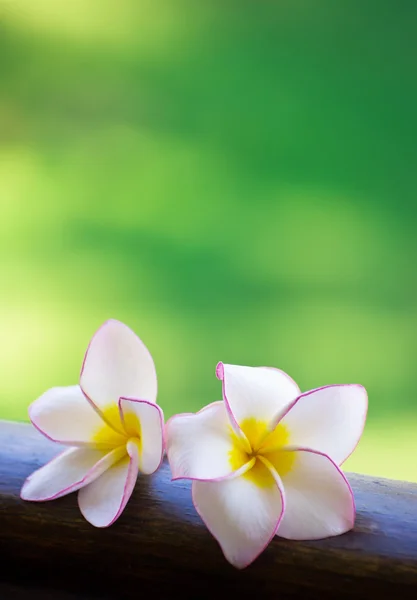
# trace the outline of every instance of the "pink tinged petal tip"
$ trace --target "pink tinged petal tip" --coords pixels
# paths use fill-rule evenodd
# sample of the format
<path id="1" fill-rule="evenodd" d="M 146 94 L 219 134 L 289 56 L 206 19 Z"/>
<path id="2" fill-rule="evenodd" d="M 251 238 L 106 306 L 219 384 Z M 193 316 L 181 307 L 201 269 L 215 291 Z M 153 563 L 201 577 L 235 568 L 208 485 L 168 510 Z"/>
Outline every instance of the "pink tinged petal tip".
<path id="1" fill-rule="evenodd" d="M 308 447 L 328 455 L 338 464 L 342 464 L 353 451 L 358 443 L 363 431 L 367 414 L 368 400 L 365 388 L 357 384 L 348 384 L 344 385 L 331 385 L 306 392 L 299 397 L 294 405 L 284 417 L 281 422 L 287 427 L 290 435 L 289 444 L 296 446 Z"/>
<path id="2" fill-rule="evenodd" d="M 196 414 L 182 414 L 176 415 L 169 420 L 165 426 L 166 436 L 166 445 L 168 460 L 171 468 L 173 479 L 184 478 L 203 480 L 210 480 L 230 476 L 233 472 L 230 455 L 234 448 L 229 419 L 224 402 L 216 402 L 209 405 Z"/>
<path id="3" fill-rule="evenodd" d="M 221 381 L 223 380 L 224 376 L 224 366 L 222 362 L 219 362 L 216 367 L 216 377 Z"/>
<path id="4" fill-rule="evenodd" d="M 227 560 L 238 569 L 243 569 L 253 562 L 269 544 L 279 526 L 284 510 L 284 494 L 278 476 L 271 476 L 270 484 L 263 487 L 258 486 L 249 476 L 244 476 L 217 482 L 194 481 L 192 485 L 193 502 L 197 511 L 211 533 L 218 542 Z"/>
<path id="5" fill-rule="evenodd" d="M 119 461 L 92 483 L 81 489 L 78 495 L 78 502 L 81 512 L 86 520 L 96 527 L 101 528 L 110 526 L 117 520 L 122 513 L 133 491 L 137 479 L 139 458 L 137 444 L 128 441 L 127 448 L 128 456 Z"/>
<path id="6" fill-rule="evenodd" d="M 119 399 L 119 405 L 122 421 L 126 430 L 132 437 L 137 439 L 138 457 L 138 461 L 139 471 L 145 474 L 152 474 L 158 469 L 163 459 L 164 451 L 164 418 L 162 409 L 157 405 L 148 401 L 125 398 Z M 139 426 L 136 431 L 138 438 L 135 435 L 135 428 Z"/>
<path id="7" fill-rule="evenodd" d="M 337 465 L 326 455 L 307 449 L 300 449 L 295 451 L 296 455 L 292 469 L 282 477 L 286 500 L 286 509 L 282 520 L 277 532 L 278 536 L 295 540 L 313 540 L 340 535 L 352 529 L 354 525 L 355 515 L 355 504 L 352 490 L 346 478 Z"/>
<path id="8" fill-rule="evenodd" d="M 284 414 L 300 394 L 300 390 L 293 380 L 284 372 L 274 368 L 264 367 L 250 367 L 218 363 L 216 372 L 223 383 L 223 398 L 237 424 L 241 426 L 246 419 L 255 418 L 268 424 L 268 428 L 272 429 L 276 422 L 277 416 Z"/>
<path id="9" fill-rule="evenodd" d="M 41 502 L 55 499 L 75 491 L 92 482 L 122 457 L 126 449 L 118 449 L 106 452 L 89 448 L 70 448 L 54 458 L 48 463 L 30 475 L 22 486 L 21 495 L 22 500 Z"/>
<path id="10" fill-rule="evenodd" d="M 155 403 L 157 394 L 157 381 L 155 368 L 153 360 L 147 348 L 137 335 L 127 325 L 115 320 L 110 320 L 100 327 L 93 337 L 87 350 L 81 372 L 80 381 L 81 388 L 86 395 L 100 410 L 104 410 L 116 402 L 120 397 L 139 398 Z"/>

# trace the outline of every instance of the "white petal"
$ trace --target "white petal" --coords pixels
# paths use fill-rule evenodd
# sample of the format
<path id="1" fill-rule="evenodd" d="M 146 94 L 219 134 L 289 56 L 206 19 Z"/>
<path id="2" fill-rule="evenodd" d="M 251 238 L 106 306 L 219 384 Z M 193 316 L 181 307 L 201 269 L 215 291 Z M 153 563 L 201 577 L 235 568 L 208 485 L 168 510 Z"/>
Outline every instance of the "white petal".
<path id="1" fill-rule="evenodd" d="M 21 491 L 21 498 L 30 501 L 43 501 L 52 500 L 68 494 L 79 489 L 93 481 L 97 478 L 121 457 L 120 448 L 107 453 L 99 450 L 88 448 L 70 448 L 54 458 L 48 463 L 30 475 L 25 482 Z M 121 453 L 125 453 L 124 447 Z"/>
<path id="2" fill-rule="evenodd" d="M 91 484 L 81 489 L 78 495 L 78 503 L 81 511 L 86 520 L 96 527 L 105 527 L 109 526 L 116 521 L 123 511 L 134 489 L 138 472 L 138 454 L 136 444 L 128 442 L 127 447 L 129 456 L 119 461 Z"/>
<path id="3" fill-rule="evenodd" d="M 234 450 L 233 435 L 228 414 L 224 402 L 216 402 L 209 405 L 196 414 L 180 414 L 173 417 L 167 422 L 165 430 L 166 434 L 166 447 L 173 478 L 189 478 L 202 480 L 222 478 L 231 475 L 236 469 L 243 465 L 233 465 L 231 457 Z"/>
<path id="4" fill-rule="evenodd" d="M 193 481 L 192 487 L 193 499 L 196 509 L 209 530 L 219 543 L 226 558 L 231 564 L 238 568 L 244 568 L 256 559 L 267 546 L 274 535 L 282 517 L 284 501 L 282 492 L 278 483 L 278 478 L 274 479 L 269 473 L 270 480 L 268 485 L 260 487 L 249 476 L 250 471 L 242 477 L 220 481 Z M 261 463 L 257 462 L 257 468 L 266 469 Z"/>
<path id="5" fill-rule="evenodd" d="M 157 383 L 154 362 L 147 348 L 134 332 L 125 325 L 115 320 L 109 320 L 94 334 L 86 353 L 80 379 L 81 388 L 88 397 L 100 410 L 105 411 L 111 406 L 117 404 L 120 397 L 129 397 L 155 402 L 157 393 Z"/>
<path id="6" fill-rule="evenodd" d="M 40 432 L 51 440 L 70 445 L 96 444 L 93 436 L 100 431 L 100 439 L 107 441 L 99 445 L 105 447 L 113 447 L 123 442 L 123 438 L 105 423 L 84 395 L 78 385 L 72 386 L 51 388 L 31 404 L 29 408 L 29 415 L 33 424 Z"/>
<path id="7" fill-rule="evenodd" d="M 217 377 L 223 381 L 223 396 L 237 424 L 241 427 L 245 420 L 254 418 L 265 423 L 268 428 L 284 414 L 299 395 L 300 391 L 295 382 L 281 370 L 267 367 L 246 367 L 219 363 L 216 370 Z"/>
<path id="8" fill-rule="evenodd" d="M 164 432 L 164 418 L 162 409 L 157 405 L 150 402 L 132 399 L 121 398 L 119 402 L 120 406 L 122 421 L 129 436 L 139 438 L 138 450 L 139 454 L 139 470 L 145 474 L 150 474 L 156 471 L 160 465 L 162 461 L 164 450 L 164 444 L 163 440 Z"/>
<path id="9" fill-rule="evenodd" d="M 333 385 L 313 390 L 302 395 L 282 420 L 289 433 L 289 445 L 307 447 L 329 455 L 337 464 L 341 464 L 354 450 L 362 434 L 366 418 L 368 402 L 366 390 L 360 385 L 352 384 L 350 385 Z"/>
<path id="10" fill-rule="evenodd" d="M 353 528 L 355 516 L 355 508 L 352 490 L 343 474 L 337 466 L 328 456 L 308 450 L 298 449 L 292 469 L 281 477 L 285 492 L 286 504 L 284 515 L 276 534 L 285 538 L 297 540 L 313 540 L 342 534 Z"/>

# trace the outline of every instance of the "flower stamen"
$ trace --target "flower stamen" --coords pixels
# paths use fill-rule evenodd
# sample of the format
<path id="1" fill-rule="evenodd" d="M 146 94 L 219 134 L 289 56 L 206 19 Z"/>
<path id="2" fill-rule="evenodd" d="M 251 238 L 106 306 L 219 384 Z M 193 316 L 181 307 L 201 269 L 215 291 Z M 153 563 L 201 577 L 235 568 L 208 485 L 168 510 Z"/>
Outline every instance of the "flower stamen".
<path id="1" fill-rule="evenodd" d="M 267 432 L 267 424 L 254 418 L 245 420 L 240 427 L 252 449 L 248 452 L 240 437 L 231 429 L 233 448 L 229 453 L 230 464 L 233 470 L 237 470 L 255 458 L 253 466 L 249 468 L 244 477 L 249 478 L 261 487 L 268 487 L 274 484 L 274 480 L 267 466 L 271 464 L 280 475 L 284 475 L 290 471 L 293 466 L 295 458 L 295 453 L 284 449 L 288 445 L 289 435 L 288 431 L 284 424 L 279 423 L 272 432 Z"/>

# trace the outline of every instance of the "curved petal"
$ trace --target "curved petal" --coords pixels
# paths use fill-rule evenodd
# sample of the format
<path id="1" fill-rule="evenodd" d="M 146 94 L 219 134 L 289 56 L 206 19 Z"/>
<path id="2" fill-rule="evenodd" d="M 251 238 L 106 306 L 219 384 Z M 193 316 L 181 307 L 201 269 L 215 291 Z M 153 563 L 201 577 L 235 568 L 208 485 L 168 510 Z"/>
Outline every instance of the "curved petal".
<path id="1" fill-rule="evenodd" d="M 131 329 L 119 321 L 109 320 L 93 336 L 86 353 L 80 376 L 80 384 L 83 391 L 93 404 L 103 412 L 108 411 L 109 407 L 117 404 L 120 397 L 129 397 L 146 399 L 151 402 L 155 402 L 157 393 L 157 382 L 154 362 L 147 348 Z"/>
<path id="2" fill-rule="evenodd" d="M 109 453 L 91 448 L 70 448 L 54 458 L 48 463 L 30 475 L 26 480 L 21 489 L 21 498 L 30 501 L 42 501 L 53 500 L 75 491 L 92 482 L 117 461 L 125 454 L 125 448 L 113 450 Z"/>
<path id="3" fill-rule="evenodd" d="M 164 418 L 162 409 L 156 404 L 147 401 L 124 398 L 120 398 L 119 403 L 122 422 L 128 436 L 138 439 L 139 465 L 139 470 L 145 474 L 150 474 L 156 471 L 159 467 L 162 461 L 164 452 Z"/>
<path id="4" fill-rule="evenodd" d="M 288 445 L 307 447 L 329 455 L 336 463 L 340 464 L 345 461 L 355 448 L 362 434 L 366 418 L 368 404 L 367 393 L 363 386 L 356 384 L 348 384 L 346 385 L 332 385 L 313 390 L 301 395 L 293 406 L 281 421 L 287 428 L 289 435 Z"/>
<path id="5" fill-rule="evenodd" d="M 232 429 L 224 402 L 214 402 L 195 414 L 180 414 L 170 418 L 165 427 L 167 456 L 171 468 L 173 479 L 182 478 L 189 478 L 201 480 L 210 480 L 230 476 L 247 462 L 247 457 L 236 446 L 237 441 Z"/>
<path id="6" fill-rule="evenodd" d="M 336 464 L 326 455 L 307 449 L 299 449 L 294 452 L 296 454 L 291 470 L 281 477 L 285 491 L 286 505 L 285 513 L 277 532 L 278 536 L 295 540 L 314 540 L 339 535 L 348 531 L 353 528 L 355 517 L 355 507 L 353 493 L 347 480 Z"/>
<path id="7" fill-rule="evenodd" d="M 128 456 L 119 461 L 91 484 L 81 489 L 78 495 L 78 502 L 81 512 L 86 520 L 96 527 L 108 527 L 116 521 L 123 511 L 134 489 L 138 473 L 138 450 L 136 444 L 129 441 L 127 445 Z"/>
<path id="8" fill-rule="evenodd" d="M 270 430 L 289 408 L 300 394 L 300 390 L 294 381 L 281 370 L 268 367 L 248 367 L 218 363 L 216 370 L 216 375 L 223 383 L 223 397 L 235 421 L 239 427 L 245 430 L 245 423 L 252 419 L 256 418 L 259 423 L 263 423 L 265 431 Z"/>
<path id="9" fill-rule="evenodd" d="M 29 416 L 34 426 L 44 435 L 53 441 L 73 446 L 89 444 L 98 447 L 108 448 L 120 445 L 124 442 L 123 437 L 105 423 L 86 398 L 78 385 L 64 387 L 55 387 L 47 391 L 29 406 Z M 100 432 L 101 443 L 94 439 L 97 432 Z"/>
<path id="10" fill-rule="evenodd" d="M 246 474 L 237 478 L 211 482 L 193 481 L 192 487 L 193 501 L 197 511 L 211 533 L 219 543 L 226 559 L 237 568 L 242 569 L 254 561 L 268 545 L 275 533 L 284 512 L 284 495 L 277 476 L 273 477 L 265 466 L 258 461 L 256 468 L 264 485 L 260 486 L 253 477 L 249 477 L 250 471 Z"/>

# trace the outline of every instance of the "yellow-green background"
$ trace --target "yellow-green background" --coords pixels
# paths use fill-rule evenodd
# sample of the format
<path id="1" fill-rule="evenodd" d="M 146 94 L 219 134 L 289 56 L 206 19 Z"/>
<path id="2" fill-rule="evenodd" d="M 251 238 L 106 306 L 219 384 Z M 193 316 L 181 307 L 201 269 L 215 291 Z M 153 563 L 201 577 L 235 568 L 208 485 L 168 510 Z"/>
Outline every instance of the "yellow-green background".
<path id="1" fill-rule="evenodd" d="M 370 408 L 365 435 L 346 469 L 417 481 L 416 367 L 417 363 L 416 257 L 417 193 L 417 4 L 411 1 L 331 0 L 198 0 L 0 0 L 0 418 L 27 419 L 27 405 L 49 387 L 76 383 L 84 352 L 92 333 L 110 316 L 125 321 L 142 337 L 155 358 L 159 379 L 159 401 L 166 413 L 194 410 L 220 397 L 220 385 L 213 374 L 217 361 L 251 365 L 275 365 L 287 371 L 305 390 L 325 384 L 359 382 L 369 390 Z"/>

